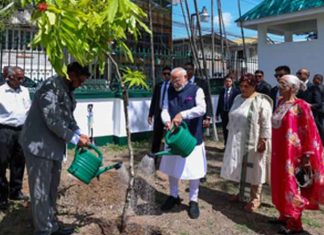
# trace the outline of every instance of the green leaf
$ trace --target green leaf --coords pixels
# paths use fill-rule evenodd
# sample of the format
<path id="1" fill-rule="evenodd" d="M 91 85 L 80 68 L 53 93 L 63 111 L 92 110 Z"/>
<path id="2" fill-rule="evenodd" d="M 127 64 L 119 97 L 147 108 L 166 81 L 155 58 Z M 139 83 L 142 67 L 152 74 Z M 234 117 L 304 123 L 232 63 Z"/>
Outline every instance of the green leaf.
<path id="1" fill-rule="evenodd" d="M 50 25 L 54 25 L 56 22 L 56 16 L 53 12 L 47 11 L 46 11 L 45 15 L 46 14 Z"/>

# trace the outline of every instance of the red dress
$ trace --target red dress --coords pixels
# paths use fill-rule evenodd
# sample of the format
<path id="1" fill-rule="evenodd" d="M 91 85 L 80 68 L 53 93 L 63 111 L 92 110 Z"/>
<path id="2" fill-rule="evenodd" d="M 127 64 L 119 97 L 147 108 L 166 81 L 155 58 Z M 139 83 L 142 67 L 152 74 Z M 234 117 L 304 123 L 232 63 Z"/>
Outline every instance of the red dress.
<path id="1" fill-rule="evenodd" d="M 288 228 L 295 230 L 301 230 L 301 214 L 304 209 L 317 209 L 320 202 L 324 202 L 323 188 L 324 182 L 324 161 L 322 153 L 323 149 L 320 137 L 309 104 L 300 99 L 296 99 L 293 103 L 289 104 L 285 103 L 280 104 L 276 110 L 273 117 L 272 151 L 271 170 L 272 202 L 280 213 L 280 219 L 286 220 Z M 295 169 L 299 166 L 302 156 L 306 154 L 310 155 L 310 160 L 314 173 L 314 180 L 312 185 L 308 188 L 303 188 L 299 189 L 296 182 L 295 174 Z M 280 110 L 282 118 L 278 120 Z"/>

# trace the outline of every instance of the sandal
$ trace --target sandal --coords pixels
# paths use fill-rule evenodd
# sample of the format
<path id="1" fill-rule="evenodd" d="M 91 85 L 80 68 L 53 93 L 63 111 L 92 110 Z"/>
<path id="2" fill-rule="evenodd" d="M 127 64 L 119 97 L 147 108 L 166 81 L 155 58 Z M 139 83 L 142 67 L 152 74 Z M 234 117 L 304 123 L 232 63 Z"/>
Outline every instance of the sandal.
<path id="1" fill-rule="evenodd" d="M 251 213 L 254 212 L 260 207 L 261 203 L 257 200 L 251 200 L 249 203 L 244 206 L 244 210 Z"/>

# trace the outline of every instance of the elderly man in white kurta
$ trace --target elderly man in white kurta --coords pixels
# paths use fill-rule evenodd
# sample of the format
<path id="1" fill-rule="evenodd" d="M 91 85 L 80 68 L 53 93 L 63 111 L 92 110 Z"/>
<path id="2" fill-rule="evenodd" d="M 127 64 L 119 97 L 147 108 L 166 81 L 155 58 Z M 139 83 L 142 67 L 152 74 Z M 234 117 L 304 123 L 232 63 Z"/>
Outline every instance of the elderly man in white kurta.
<path id="1" fill-rule="evenodd" d="M 182 68 L 174 68 L 171 73 L 171 85 L 166 96 L 161 114 L 162 120 L 168 130 L 174 125 L 179 126 L 183 120 L 187 123 L 191 134 L 197 139 L 197 144 L 193 151 L 188 157 L 184 158 L 178 155 L 166 156 L 163 157 L 161 163 L 160 170 L 169 176 L 169 183 L 170 195 L 161 208 L 163 211 L 167 211 L 173 208 L 176 204 L 180 204 L 180 199 L 178 195 L 178 187 L 179 179 L 190 180 L 189 201 L 190 201 L 188 213 L 191 219 L 195 219 L 199 217 L 198 195 L 199 189 L 199 179 L 205 176 L 207 167 L 205 153 L 205 149 L 203 141 L 203 116 L 206 111 L 205 97 L 202 89 L 195 85 L 188 82 L 186 71 Z"/>

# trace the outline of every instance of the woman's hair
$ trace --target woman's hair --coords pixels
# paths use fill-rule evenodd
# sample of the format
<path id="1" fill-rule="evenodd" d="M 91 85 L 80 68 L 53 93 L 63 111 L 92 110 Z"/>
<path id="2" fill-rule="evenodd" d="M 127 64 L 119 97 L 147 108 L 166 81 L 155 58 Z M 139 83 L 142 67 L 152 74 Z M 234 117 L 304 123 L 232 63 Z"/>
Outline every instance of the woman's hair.
<path id="1" fill-rule="evenodd" d="M 256 87 L 257 83 L 257 80 L 254 75 L 250 73 L 245 73 L 247 74 L 243 74 L 239 80 L 239 84 L 241 84 L 243 82 L 247 82 L 250 86 L 255 87 Z"/>
<path id="2" fill-rule="evenodd" d="M 298 93 L 299 90 L 305 91 L 307 87 L 306 88 L 306 84 L 297 77 L 296 76 L 291 74 L 287 74 L 280 78 L 281 79 L 286 81 L 289 87 L 291 87 L 293 91 L 295 94 Z"/>

